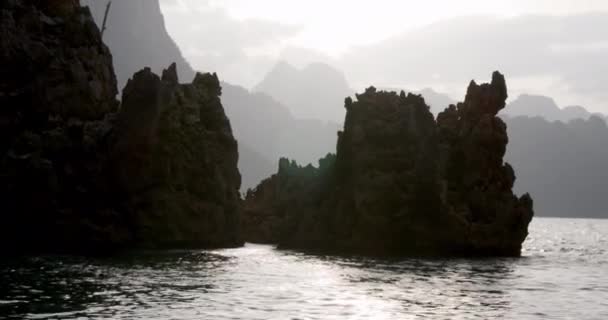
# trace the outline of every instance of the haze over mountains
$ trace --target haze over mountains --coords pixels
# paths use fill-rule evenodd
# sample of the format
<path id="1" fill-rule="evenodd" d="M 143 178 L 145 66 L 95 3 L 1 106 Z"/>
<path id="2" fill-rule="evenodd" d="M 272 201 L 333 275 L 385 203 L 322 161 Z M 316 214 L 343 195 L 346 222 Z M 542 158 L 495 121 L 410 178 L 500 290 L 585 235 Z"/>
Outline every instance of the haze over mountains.
<path id="1" fill-rule="evenodd" d="M 336 69 L 324 63 L 311 63 L 299 70 L 285 61 L 279 61 L 253 90 L 267 93 L 289 108 L 294 115 L 299 118 L 314 118 L 340 122 L 344 120 L 345 110 L 335 101 L 342 101 L 345 97 L 353 95 L 355 90 L 350 88 L 343 73 Z"/>
<path id="2" fill-rule="evenodd" d="M 523 59 L 534 58 L 524 65 L 511 65 L 507 52 L 513 52 L 513 48 L 505 48 L 504 43 L 517 46 L 519 37 L 524 27 L 535 23 L 559 31 L 566 23 L 586 31 L 593 22 L 604 24 L 600 14 L 586 20 L 582 17 L 560 18 L 519 19 L 502 21 L 474 19 L 465 24 L 458 20 L 436 24 L 417 33 L 391 39 L 382 44 L 365 48 L 341 61 L 342 70 L 333 67 L 318 55 L 308 63 L 304 58 L 292 64 L 288 61 L 278 61 L 264 73 L 259 74 L 259 82 L 250 89 L 234 84 L 222 82 L 222 101 L 239 145 L 239 167 L 243 176 L 243 190 L 256 186 L 259 181 L 276 171 L 279 156 L 289 157 L 301 163 L 314 163 L 328 152 L 335 152 L 336 134 L 341 125 L 345 111 L 343 107 L 344 98 L 354 93 L 353 85 L 347 79 L 357 82 L 366 79 L 365 85 L 399 83 L 412 88 L 424 88 L 438 78 L 434 71 L 441 72 L 440 77 L 446 83 L 457 82 L 462 85 L 461 79 L 446 77 L 449 70 L 466 69 L 471 72 L 467 80 L 498 68 L 506 70 L 508 78 L 526 77 L 533 71 L 542 74 L 552 65 L 571 65 L 573 56 L 566 45 L 555 47 L 548 62 L 539 63 L 533 52 L 514 51 Z M 510 103 L 501 114 L 507 123 L 510 140 L 505 158 L 514 166 L 517 179 L 515 185 L 517 192 L 529 191 L 534 199 L 537 214 L 547 216 L 608 217 L 608 204 L 604 199 L 608 181 L 605 165 L 608 161 L 608 130 L 602 115 L 596 115 L 582 107 L 559 108 L 552 98 L 534 95 L 510 96 Z M 148 6 L 144 9 L 141 1 L 113 1 L 114 10 L 122 12 L 113 16 L 105 38 L 113 53 L 117 69 L 128 74 L 146 65 L 156 70 L 165 67 L 172 61 L 176 60 L 183 76 L 187 78 L 189 66 L 172 39 L 168 37 L 157 1 L 145 2 Z M 429 88 L 419 91 L 435 115 L 456 100 L 461 100 L 465 92 L 451 97 Z M 461 46 L 471 37 L 484 38 L 484 50 L 469 49 Z M 599 77 L 585 80 L 573 89 L 583 95 L 585 88 L 596 88 Z M 545 28 L 530 28 L 531 32 L 522 41 L 528 43 L 547 34 Z M 572 67 L 559 70 L 565 80 L 579 81 L 578 75 Z M 597 30 L 590 30 L 580 41 L 590 41 L 600 37 Z M 92 1 L 94 16 L 99 17 L 103 6 L 99 1 Z M 582 59 L 595 59 L 597 52 L 592 48 L 582 53 Z M 543 41 L 534 46 L 539 52 L 551 45 Z M 598 61 L 597 74 L 608 74 L 600 72 L 607 64 Z M 596 100 L 601 95 L 595 90 L 588 95 Z M 446 55 L 445 50 L 454 47 L 461 48 Z M 139 29 L 142 24 L 147 26 L 144 32 Z M 440 36 L 439 40 L 430 42 L 431 38 Z M 126 81 L 125 76 L 119 76 L 119 81 Z M 403 78 L 412 80 L 403 84 Z"/>
<path id="3" fill-rule="evenodd" d="M 274 0 L 264 0 L 259 3 L 238 1 L 162 0 L 162 9 L 167 15 L 167 26 L 191 63 L 200 69 L 216 70 L 224 76 L 224 80 L 252 89 L 280 58 L 301 69 L 310 63 L 323 62 L 344 72 L 352 87 L 360 91 L 372 83 L 377 87 L 397 87 L 418 90 L 429 87 L 457 98 L 461 93 L 461 84 L 486 75 L 489 70 L 499 69 L 508 76 L 511 99 L 523 93 L 539 94 L 555 98 L 563 105 L 580 105 L 594 112 L 606 112 L 608 61 L 604 58 L 607 54 L 608 3 L 592 0 L 579 3 L 568 0 L 544 1 L 465 1 L 441 4 L 443 10 L 437 10 L 437 1 L 418 2 L 414 7 L 407 2 L 391 0 L 380 0 L 371 7 L 362 2 L 334 1 L 330 3 L 282 2 Z M 349 6 L 348 14 L 342 9 Z M 373 20 L 377 23 L 362 23 Z"/>
<path id="4" fill-rule="evenodd" d="M 554 99 L 544 96 L 536 95 L 522 94 L 509 104 L 509 109 L 505 110 L 504 114 L 513 117 L 519 116 L 536 117 L 541 117 L 549 121 L 558 121 L 567 122 L 576 119 L 588 119 L 594 115 L 604 119 L 605 115 L 598 113 L 592 113 L 588 111 L 584 107 L 578 106 L 567 106 L 562 108 L 558 107 Z"/>
<path id="5" fill-rule="evenodd" d="M 243 190 L 255 187 L 260 181 L 276 171 L 280 157 L 289 157 L 305 163 L 316 163 L 319 158 L 335 149 L 335 137 L 340 125 L 335 122 L 324 121 L 316 119 L 299 119 L 293 116 L 289 109 L 267 94 L 258 92 L 252 93 L 242 87 L 223 82 L 222 87 L 222 101 L 232 125 L 233 131 L 239 142 L 240 159 L 239 166 L 243 179 Z"/>
<path id="6" fill-rule="evenodd" d="M 556 97 L 563 100 L 567 94 L 583 98 L 588 101 L 593 100 L 595 107 L 600 108 L 607 97 L 605 85 L 608 81 L 608 62 L 603 58 L 607 52 L 605 31 L 608 27 L 608 13 L 590 13 L 565 16 L 553 16 L 533 15 L 508 18 L 478 17 L 465 17 L 446 20 L 388 39 L 379 43 L 358 48 L 345 56 L 340 67 L 344 69 L 348 78 L 356 81 L 402 83 L 407 86 L 412 81 L 418 84 L 444 84 L 447 90 L 453 87 L 451 83 L 469 80 L 494 68 L 504 70 L 509 76 L 513 87 L 552 87 L 550 91 L 563 96 Z"/>
<path id="7" fill-rule="evenodd" d="M 113 1 L 108 16 L 106 28 L 103 36 L 105 42 L 112 50 L 119 91 L 123 89 L 128 79 L 143 66 L 151 66 L 154 72 L 159 72 L 172 62 L 176 63 L 181 80 L 190 81 L 194 78 L 194 71 L 190 65 L 184 58 L 180 50 L 168 33 L 165 27 L 165 21 L 158 1 L 140 0 Z M 82 0 L 81 3 L 90 7 L 94 18 L 98 25 L 102 23 L 106 7 L 108 1 L 94 0 Z"/>

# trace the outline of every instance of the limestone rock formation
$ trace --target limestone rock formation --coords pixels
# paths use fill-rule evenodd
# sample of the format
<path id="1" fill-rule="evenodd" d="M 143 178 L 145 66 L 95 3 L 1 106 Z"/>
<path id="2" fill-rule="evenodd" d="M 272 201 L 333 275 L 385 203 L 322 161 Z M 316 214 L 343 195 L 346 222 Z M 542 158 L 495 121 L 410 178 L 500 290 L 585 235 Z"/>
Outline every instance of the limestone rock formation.
<path id="1" fill-rule="evenodd" d="M 286 233 L 290 231 L 303 232 L 303 237 L 310 239 L 316 235 L 314 230 L 299 229 L 302 219 L 312 219 L 306 223 L 312 225 L 319 217 L 322 208 L 321 204 L 316 202 L 324 198 L 327 193 L 336 157 L 332 153 L 319 160 L 318 169 L 310 165 L 303 167 L 298 165 L 295 161 L 284 158 L 280 158 L 278 173 L 264 180 L 253 190 L 248 190 L 243 206 L 242 227 L 243 237 L 248 241 L 256 243 L 282 243 L 296 236 Z M 287 220 L 293 227 L 287 228 Z"/>
<path id="2" fill-rule="evenodd" d="M 478 85 L 472 82 L 464 102 L 448 108 L 435 121 L 421 95 L 377 91 L 373 86 L 357 97 L 357 101 L 347 98 L 345 103 L 347 112 L 344 128 L 339 134 L 336 157 L 325 158 L 318 168 L 302 168 L 284 159 L 278 173 L 248 193 L 245 203 L 246 236 L 253 240 L 276 242 L 285 247 L 373 254 L 446 255 L 481 255 L 518 256 L 533 214 L 531 197 L 516 198 L 511 191 L 515 177 L 512 167 L 502 161 L 508 140 L 504 123 L 495 114 L 506 105 L 507 92 L 503 76 L 495 72 L 491 84 Z"/>
<path id="3" fill-rule="evenodd" d="M 442 200 L 445 204 L 446 213 L 454 218 L 465 232 L 459 237 L 452 239 L 454 245 L 462 250 L 469 248 L 482 254 L 499 253 L 505 255 L 518 255 L 521 250 L 521 244 L 527 236 L 527 227 L 533 216 L 531 197 L 527 194 L 519 198 L 515 197 L 512 191 L 515 178 L 514 169 L 507 163 L 502 162 L 508 141 L 506 124 L 496 114 L 505 107 L 507 92 L 504 76 L 495 71 L 490 84 L 477 85 L 474 81 L 470 83 L 464 102 L 451 106 L 437 116 L 437 123 L 440 139 L 441 154 Z"/>
<path id="4" fill-rule="evenodd" d="M 121 196 L 130 218 L 134 222 L 136 241 L 149 246 L 177 247 L 184 246 L 209 247 L 240 245 L 239 224 L 239 191 L 241 180 L 237 167 L 238 156 L 237 145 L 220 101 L 221 88 L 216 74 L 197 74 L 192 84 L 179 84 L 175 63 L 160 78 L 147 68 L 135 74 L 123 91 L 122 106 L 113 135 L 115 142 L 111 153 L 112 175 L 116 180 L 117 194 Z"/>
<path id="5" fill-rule="evenodd" d="M 1 244 L 9 250 L 59 248 L 72 249 L 90 247 L 107 247 L 127 240 L 128 234 L 120 214 L 105 200 L 103 183 L 100 178 L 105 154 L 104 138 L 111 129 L 111 118 L 109 114 L 117 109 L 118 103 L 115 98 L 117 92 L 111 53 L 102 42 L 97 28 L 87 8 L 82 8 L 72 1 L 36 1 L 15 0 L 0 2 L 0 211 L 3 221 L 0 227 Z"/>
<path id="6" fill-rule="evenodd" d="M 212 247 L 238 245 L 240 176 L 236 165 L 238 158 L 237 145 L 220 102 L 221 89 L 216 75 L 198 74 L 192 84 L 180 86 L 174 64 L 160 78 L 147 69 L 137 73 L 125 88 L 120 112 L 111 54 L 101 40 L 100 33 L 87 8 L 80 7 L 76 1 L 42 1 L 12 0 L 0 2 L 0 215 L 0 245 L 5 252 L 48 251 L 95 253 L 131 247 Z"/>

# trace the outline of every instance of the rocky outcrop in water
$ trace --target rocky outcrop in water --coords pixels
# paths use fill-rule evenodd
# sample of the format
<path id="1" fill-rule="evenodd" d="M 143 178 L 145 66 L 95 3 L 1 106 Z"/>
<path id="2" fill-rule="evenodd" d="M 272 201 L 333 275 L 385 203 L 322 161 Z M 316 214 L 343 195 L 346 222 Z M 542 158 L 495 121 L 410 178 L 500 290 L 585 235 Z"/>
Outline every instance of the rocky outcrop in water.
<path id="1" fill-rule="evenodd" d="M 162 78 L 145 69 L 135 74 L 123 91 L 122 106 L 113 135 L 115 141 L 111 155 L 112 173 L 116 180 L 117 190 L 135 226 L 136 241 L 147 245 L 177 247 L 185 246 L 210 247 L 240 245 L 239 224 L 239 191 L 241 180 L 237 167 L 238 156 L 237 145 L 220 100 L 221 89 L 216 74 L 197 74 L 192 84 L 179 84 L 175 64 L 163 72 Z"/>
<path id="2" fill-rule="evenodd" d="M 122 109 L 115 98 L 117 90 L 111 54 L 101 40 L 100 33 L 87 8 L 80 7 L 76 1 L 38 1 L 13 0 L 0 2 L 0 217 L 0 241 L 2 248 L 9 252 L 40 251 L 62 251 L 91 253 L 128 247 L 234 246 L 240 243 L 238 232 L 238 193 L 240 178 L 236 167 L 237 147 L 221 105 L 219 81 L 215 75 L 199 74 L 191 85 L 178 85 L 175 65 L 164 72 L 162 79 L 146 69 L 136 74 L 125 90 Z"/>
<path id="3" fill-rule="evenodd" d="M 435 120 L 421 96 L 379 91 L 372 87 L 357 96 L 357 102 L 347 98 L 345 104 L 347 112 L 344 128 L 339 134 L 336 157 L 326 157 L 317 168 L 303 168 L 283 159 L 278 173 L 248 193 L 245 203 L 244 225 L 248 225 L 247 235 L 251 240 L 275 241 L 284 247 L 376 254 L 398 254 L 483 255 L 516 256 L 520 254 L 521 245 L 527 234 L 527 226 L 533 215 L 531 198 L 527 195 L 517 199 L 511 191 L 515 177 L 512 168 L 502 160 L 508 140 L 504 123 L 495 114 L 505 106 L 507 94 L 503 76 L 495 72 L 491 84 L 478 85 L 471 82 L 464 102 L 448 108 Z"/>
<path id="4" fill-rule="evenodd" d="M 448 108 L 437 116 L 437 123 L 442 151 L 440 158 L 440 173 L 443 178 L 442 185 L 442 200 L 445 204 L 445 209 L 464 229 L 462 235 L 451 240 L 463 250 L 470 247 L 476 252 L 484 254 L 498 253 L 506 255 L 520 254 L 521 246 L 527 235 L 527 227 L 533 216 L 533 201 L 527 193 L 520 198 L 515 197 L 512 191 L 515 178 L 514 169 L 507 163 L 502 162 L 508 141 L 506 124 L 497 115 L 500 110 L 504 108 L 507 97 L 507 90 L 504 76 L 495 71 L 490 84 L 477 85 L 474 81 L 470 83 L 464 102 Z"/>

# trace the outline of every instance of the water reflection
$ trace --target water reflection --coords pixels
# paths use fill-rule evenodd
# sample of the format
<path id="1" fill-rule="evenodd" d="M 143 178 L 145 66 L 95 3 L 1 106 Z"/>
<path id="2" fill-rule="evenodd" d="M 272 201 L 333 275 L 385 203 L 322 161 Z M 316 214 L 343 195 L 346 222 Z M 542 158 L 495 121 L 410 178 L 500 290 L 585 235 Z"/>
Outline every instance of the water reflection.
<path id="1" fill-rule="evenodd" d="M 599 319 L 608 318 L 608 276 L 605 268 L 608 257 L 602 244 L 608 239 L 608 222 L 592 223 L 548 220 L 534 226 L 530 241 L 526 243 L 526 257 L 521 259 L 377 259 L 315 255 L 286 251 L 277 251 L 273 247 L 250 245 L 243 248 L 205 252 L 197 251 L 143 252 L 108 259 L 90 259 L 67 257 L 45 257 L 23 258 L 0 262 L 0 319 L 75 319 L 79 318 L 152 319 L 406 319 L 415 317 L 483 319 L 494 318 L 510 318 Z M 587 225 L 593 225 L 586 234 L 579 231 Z"/>
<path id="2" fill-rule="evenodd" d="M 211 253 L 191 252 L 145 252 L 131 255 L 102 260 L 68 257 L 51 257 L 19 258 L 3 262 L 0 266 L 0 279 L 3 284 L 0 294 L 0 315 L 13 315 L 16 319 L 26 315 L 30 318 L 50 317 L 61 318 L 76 318 L 92 313 L 110 317 L 120 314 L 136 314 L 138 309 L 162 305 L 170 306 L 177 303 L 190 303 L 196 300 L 197 296 L 213 290 L 215 286 L 212 281 L 228 264 L 236 263 L 233 258 Z"/>

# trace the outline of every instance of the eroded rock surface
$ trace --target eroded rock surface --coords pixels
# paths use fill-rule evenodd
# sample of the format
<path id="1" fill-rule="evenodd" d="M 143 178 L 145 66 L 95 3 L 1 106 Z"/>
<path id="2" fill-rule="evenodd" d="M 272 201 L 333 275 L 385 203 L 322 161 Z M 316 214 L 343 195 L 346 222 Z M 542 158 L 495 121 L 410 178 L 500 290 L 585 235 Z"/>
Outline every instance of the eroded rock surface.
<path id="1" fill-rule="evenodd" d="M 0 3 L 0 148 L 0 199 L 3 221 L 1 228 L 2 245 L 9 250 L 63 248 L 67 250 L 110 246 L 127 240 L 129 235 L 121 216 L 104 196 L 106 187 L 101 179 L 106 147 L 104 138 L 112 129 L 111 113 L 117 110 L 118 104 L 115 98 L 117 92 L 111 54 L 102 42 L 97 28 L 87 8 L 81 8 L 75 1 L 35 1 L 13 0 Z"/>
<path id="2" fill-rule="evenodd" d="M 241 244 L 239 229 L 239 191 L 241 180 L 237 167 L 238 156 L 237 145 L 220 101 L 221 88 L 216 74 L 197 74 L 192 84 L 179 84 L 175 64 L 163 72 L 162 78 L 145 69 L 135 74 L 123 91 L 122 106 L 113 135 L 114 145 L 111 153 L 112 175 L 116 180 L 117 193 L 134 223 L 136 240 L 147 245 L 175 247 L 191 246 L 202 247 L 235 246 Z"/>
<path id="3" fill-rule="evenodd" d="M 477 85 L 472 81 L 464 102 L 448 108 L 435 120 L 421 96 L 379 91 L 372 87 L 357 96 L 357 102 L 347 98 L 345 103 L 347 112 L 344 129 L 339 134 L 336 157 L 326 157 L 319 168 L 302 168 L 284 159 L 278 173 L 247 194 L 244 220 L 249 229 L 245 234 L 252 240 L 275 241 L 284 247 L 376 254 L 449 255 L 481 255 L 518 256 L 533 214 L 531 197 L 516 198 L 511 191 L 515 177 L 512 167 L 502 161 L 508 139 L 504 123 L 495 114 L 506 105 L 507 92 L 504 77 L 496 72 L 490 84 Z"/>
<path id="4" fill-rule="evenodd" d="M 71 0 L 41 1 L 11 0 L 0 2 L 0 214 L 0 246 L 8 252 L 47 251 L 94 253 L 138 246 L 151 247 L 232 246 L 240 244 L 238 230 L 240 177 L 236 165 L 238 158 L 237 145 L 219 99 L 221 91 L 217 76 L 199 73 L 191 85 L 179 85 L 175 64 L 163 73 L 162 79 L 146 69 L 136 74 L 125 89 L 120 112 L 111 54 L 104 44 L 88 9 Z"/>

